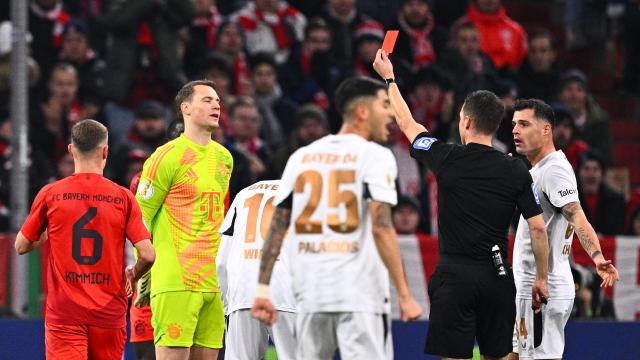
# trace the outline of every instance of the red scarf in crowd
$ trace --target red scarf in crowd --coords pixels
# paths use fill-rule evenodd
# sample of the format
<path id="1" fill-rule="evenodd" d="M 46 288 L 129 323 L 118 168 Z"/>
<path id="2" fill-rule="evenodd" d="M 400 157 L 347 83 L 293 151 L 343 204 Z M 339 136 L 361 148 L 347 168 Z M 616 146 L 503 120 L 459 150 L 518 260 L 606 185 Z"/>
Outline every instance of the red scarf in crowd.
<path id="1" fill-rule="evenodd" d="M 399 25 L 409 36 L 411 39 L 411 43 L 414 54 L 413 64 L 418 68 L 428 65 L 435 61 L 436 55 L 431 42 L 429 36 L 435 25 L 433 16 L 429 11 L 427 14 L 427 22 L 425 26 L 421 28 L 416 28 L 409 25 L 401 14 L 398 17 Z"/>
<path id="2" fill-rule="evenodd" d="M 45 18 L 52 22 L 53 22 L 52 35 L 54 45 L 58 48 L 62 46 L 63 36 L 64 31 L 66 27 L 69 23 L 71 19 L 70 15 L 63 11 L 62 4 L 58 3 L 53 9 L 48 11 L 44 10 L 38 5 L 34 1 L 31 4 L 31 11 L 36 15 L 41 18 Z"/>
<path id="3" fill-rule="evenodd" d="M 294 8 L 285 4 L 281 6 L 275 13 L 265 13 L 263 10 L 256 8 L 254 4 L 250 4 L 250 6 L 254 6 L 254 12 L 253 17 L 242 15 L 237 19 L 242 28 L 248 31 L 255 31 L 259 23 L 263 23 L 269 26 L 276 40 L 279 49 L 288 49 L 290 46 L 290 40 L 286 28 L 286 18 L 298 16 L 299 12 Z"/>
<path id="4" fill-rule="evenodd" d="M 249 66 L 246 57 L 244 53 L 240 52 L 235 58 L 233 64 L 235 77 L 234 82 L 236 95 L 248 95 L 250 90 L 251 83 Z"/>
<path id="5" fill-rule="evenodd" d="M 205 28 L 206 32 L 206 42 L 207 48 L 211 49 L 215 47 L 216 41 L 217 36 L 216 35 L 218 28 L 224 19 L 215 6 L 211 6 L 209 12 L 209 16 L 205 15 L 198 16 L 193 19 L 192 26 L 199 28 Z"/>

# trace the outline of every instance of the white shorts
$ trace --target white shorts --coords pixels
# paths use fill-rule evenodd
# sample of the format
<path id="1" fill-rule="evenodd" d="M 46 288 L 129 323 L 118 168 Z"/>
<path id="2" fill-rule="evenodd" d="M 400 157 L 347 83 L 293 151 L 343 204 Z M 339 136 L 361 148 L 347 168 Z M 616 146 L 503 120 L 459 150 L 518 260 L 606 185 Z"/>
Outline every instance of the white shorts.
<path id="1" fill-rule="evenodd" d="M 332 360 L 338 348 L 342 359 L 388 360 L 393 358 L 393 347 L 391 343 L 389 315 L 360 312 L 336 312 L 334 313 L 308 313 L 298 314 L 296 325 L 297 343 L 297 359 L 314 360 Z"/>
<path id="2" fill-rule="evenodd" d="M 264 358 L 268 345 L 269 336 L 275 345 L 278 359 L 287 360 L 295 360 L 295 355 L 296 343 L 294 334 L 296 314 L 291 312 L 277 311 L 277 319 L 274 325 L 270 327 L 263 324 L 258 320 L 252 317 L 249 308 L 235 311 L 229 315 L 225 340 L 225 359 L 232 360 L 252 360 Z"/>
<path id="3" fill-rule="evenodd" d="M 516 298 L 516 316 L 514 333 L 513 338 L 513 352 L 518 354 L 520 359 L 561 359 L 563 354 L 565 342 L 564 333 L 564 328 L 570 316 L 572 310 L 574 299 L 557 299 L 559 300 L 550 299 L 539 314 L 541 321 L 541 329 L 534 329 L 535 322 L 531 299 L 526 299 Z M 539 342 L 539 346 L 534 346 Z M 541 339 L 537 338 L 541 335 Z"/>

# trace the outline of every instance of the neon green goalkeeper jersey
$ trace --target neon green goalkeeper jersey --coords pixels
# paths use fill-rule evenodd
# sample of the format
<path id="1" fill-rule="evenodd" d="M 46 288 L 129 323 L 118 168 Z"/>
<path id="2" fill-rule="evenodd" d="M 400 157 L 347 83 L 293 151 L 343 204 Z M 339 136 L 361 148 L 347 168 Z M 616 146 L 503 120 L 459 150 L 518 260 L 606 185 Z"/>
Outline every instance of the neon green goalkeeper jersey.
<path id="1" fill-rule="evenodd" d="M 215 259 L 220 241 L 219 228 L 224 218 L 224 207 L 234 160 L 228 150 L 214 141 L 203 147 L 190 141 L 183 135 L 158 148 L 145 163 L 138 188 L 136 198 L 141 208 L 144 220 L 150 228 L 156 253 L 156 261 L 151 270 L 151 295 L 169 291 L 185 291 L 218 292 L 218 284 L 215 269 Z"/>

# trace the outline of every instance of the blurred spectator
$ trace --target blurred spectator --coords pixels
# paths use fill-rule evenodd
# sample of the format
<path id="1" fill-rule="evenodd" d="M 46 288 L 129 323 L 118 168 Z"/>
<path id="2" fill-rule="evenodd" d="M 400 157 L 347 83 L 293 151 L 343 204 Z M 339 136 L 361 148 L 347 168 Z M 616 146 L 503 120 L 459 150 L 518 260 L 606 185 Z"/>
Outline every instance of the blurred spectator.
<path id="1" fill-rule="evenodd" d="M 11 68 L 12 32 L 12 26 L 10 21 L 5 21 L 0 24 L 0 112 L 9 111 L 10 102 Z M 39 79 L 40 75 L 40 69 L 38 65 L 32 57 L 29 56 L 26 58 L 28 77 L 29 88 L 35 86 Z M 27 41 L 30 42 L 32 37 L 28 33 L 27 37 Z"/>
<path id="2" fill-rule="evenodd" d="M 636 0 L 632 0 L 627 3 L 624 18 L 624 31 L 623 35 L 625 42 L 625 54 L 626 54 L 623 79 L 624 83 L 624 88 L 628 91 L 636 94 L 640 93 L 640 67 L 637 65 L 640 64 L 640 1 Z"/>
<path id="3" fill-rule="evenodd" d="M 592 147 L 599 150 L 604 158 L 605 164 L 608 165 L 612 163 L 613 153 L 613 139 L 610 121 L 608 113 L 599 106 L 594 98 L 588 92 L 587 77 L 579 70 L 574 69 L 566 72 L 560 77 L 560 88 L 559 93 L 560 99 L 572 112 L 577 130 L 576 137 L 583 140 Z"/>
<path id="4" fill-rule="evenodd" d="M 480 35 L 475 25 L 470 22 L 460 22 L 452 31 L 452 35 L 450 48 L 443 52 L 438 58 L 437 65 L 448 72 L 453 81 L 455 96 L 455 108 L 461 106 L 467 94 L 473 91 L 482 89 L 489 90 L 493 90 L 496 76 L 496 71 L 491 61 L 480 49 Z"/>
<path id="5" fill-rule="evenodd" d="M 576 295 L 571 315 L 571 318 L 585 319 L 589 319 L 593 318 L 615 320 L 616 316 L 612 300 L 610 299 L 600 287 L 600 278 L 593 267 L 587 267 L 572 263 L 571 268 L 576 290 Z"/>
<path id="6" fill-rule="evenodd" d="M 106 45 L 107 37 L 104 27 L 101 21 L 103 16 L 106 14 L 111 4 L 115 0 L 63 0 L 63 8 L 70 14 L 72 18 L 78 19 L 85 23 L 90 30 L 88 36 L 90 47 L 100 54 L 105 54 L 107 49 Z"/>
<path id="7" fill-rule="evenodd" d="M 516 78 L 517 83 L 521 97 L 526 99 L 531 98 L 535 98 L 540 99 L 548 103 L 554 99 L 560 73 L 558 64 L 556 60 L 557 56 L 553 35 L 548 30 L 543 30 L 530 34 L 528 45 L 529 45 L 527 57 L 517 73 Z"/>
<path id="8" fill-rule="evenodd" d="M 233 167 L 229 184 L 229 189 L 228 194 L 231 201 L 235 198 L 236 194 L 249 185 L 253 184 L 252 179 L 253 176 L 251 172 L 251 164 L 248 158 L 240 151 L 232 147 L 227 147 L 228 150 L 233 158 Z M 221 144 L 225 144 L 224 128 L 220 126 L 213 131 L 212 136 L 213 140 Z"/>
<path id="9" fill-rule="evenodd" d="M 224 19 L 216 7 L 216 0 L 193 0 L 195 8 L 195 16 L 192 20 L 188 30 L 188 37 L 186 49 L 184 55 L 184 67 L 187 75 L 191 80 L 197 75 L 201 65 L 201 61 L 205 58 L 207 54 L 215 48 L 217 37 L 217 32 Z"/>
<path id="10" fill-rule="evenodd" d="M 492 140 L 492 146 L 497 150 L 506 154 L 510 153 L 514 156 L 519 156 L 515 150 L 515 144 L 513 138 L 513 127 L 512 123 L 516 99 L 520 97 L 518 93 L 517 85 L 512 81 L 503 78 L 496 83 L 495 93 L 500 99 L 503 104 L 505 109 L 501 123 L 495 135 Z M 526 161 L 526 157 L 521 158 Z"/>
<path id="11" fill-rule="evenodd" d="M 439 28 L 435 27 L 436 23 L 427 0 L 403 0 L 402 5 L 397 17 L 397 23 L 391 26 L 392 29 L 400 29 L 395 49 L 393 55 L 402 59 L 415 70 L 435 62 L 437 53 L 443 48 L 446 41 L 446 34 Z"/>
<path id="12" fill-rule="evenodd" d="M 309 18 L 317 16 L 321 13 L 326 2 L 326 0 L 286 0 L 290 5 L 297 9 L 305 15 L 305 17 Z"/>
<path id="13" fill-rule="evenodd" d="M 281 64 L 285 62 L 292 46 L 303 39 L 303 33 L 306 22 L 304 15 L 284 1 L 280 0 L 255 0 L 247 2 L 243 8 L 231 16 L 232 20 L 238 23 L 245 32 L 247 48 L 250 55 L 262 52 L 271 54 L 277 63 Z"/>
<path id="14" fill-rule="evenodd" d="M 606 14 L 606 9 L 607 1 L 566 0 L 565 1 L 565 7 L 564 20 L 566 28 L 566 44 L 568 49 L 575 49 L 589 46 L 591 49 L 595 47 L 600 50 L 598 52 L 600 55 L 604 49 L 604 42 L 607 33 Z"/>
<path id="15" fill-rule="evenodd" d="M 414 198 L 401 196 L 393 210 L 393 223 L 398 235 L 398 244 L 408 284 L 412 288 L 416 300 L 424 309 L 428 309 L 427 281 L 426 279 L 427 273 L 422 254 L 427 245 L 427 240 L 426 236 L 418 231 L 418 226 L 422 217 L 419 204 Z M 392 318 L 399 319 L 401 314 L 399 309 L 397 293 L 394 288 L 391 292 Z M 426 320 L 426 313 L 421 317 Z"/>
<path id="16" fill-rule="evenodd" d="M 202 78 L 214 81 L 216 92 L 220 98 L 220 125 L 226 128 L 228 123 L 226 108 L 227 104 L 235 94 L 235 88 L 233 78 L 233 69 L 225 57 L 222 56 L 217 53 L 210 53 L 203 61 L 203 62 L 199 77 Z"/>
<path id="17" fill-rule="evenodd" d="M 331 32 L 326 22 L 320 18 L 315 18 L 310 20 L 305 30 L 305 36 L 301 45 L 292 53 L 287 62 L 280 68 L 280 83 L 285 93 L 299 104 L 312 102 L 326 110 L 330 107 L 330 100 L 341 76 L 340 70 L 336 65 L 331 49 L 332 45 Z"/>
<path id="18" fill-rule="evenodd" d="M 432 12 L 434 15 L 436 20 L 436 26 L 447 32 L 453 24 L 466 13 L 470 0 L 459 0 L 455 1 L 447 0 L 433 0 L 430 1 Z"/>
<path id="19" fill-rule="evenodd" d="M 365 20 L 370 19 L 357 10 L 356 5 L 356 0 L 328 0 L 327 5 L 322 14 L 323 17 L 331 30 L 333 47 L 333 51 L 336 58 L 337 64 L 342 70 L 350 67 L 354 58 L 354 51 L 355 47 L 354 40 L 356 28 Z"/>
<path id="20" fill-rule="evenodd" d="M 260 126 L 262 121 L 256 104 L 254 100 L 248 97 L 239 97 L 228 106 L 228 117 L 229 133 L 227 137 L 226 145 L 228 148 L 232 147 L 241 152 L 249 160 L 251 176 L 249 181 L 253 183 L 260 180 L 272 179 L 271 169 L 267 167 L 272 161 L 273 156 L 271 150 L 263 140 L 258 137 Z"/>
<path id="21" fill-rule="evenodd" d="M 56 164 L 56 169 L 57 179 L 62 179 L 71 175 L 75 172 L 73 158 L 70 153 L 66 153 L 60 157 Z"/>
<path id="22" fill-rule="evenodd" d="M 8 113 L 0 109 L 0 231 L 9 231 L 9 215 L 8 207 L 10 203 L 10 191 L 11 147 L 12 125 Z"/>
<path id="23" fill-rule="evenodd" d="M 281 176 L 287 161 L 292 153 L 301 147 L 307 145 L 329 133 L 329 127 L 326 114 L 323 109 L 313 104 L 308 104 L 298 108 L 295 117 L 295 127 L 292 132 L 288 137 L 288 141 L 282 146 L 278 147 L 274 155 L 272 163 L 273 174 L 278 178 Z"/>
<path id="24" fill-rule="evenodd" d="M 293 101 L 284 95 L 278 82 L 277 75 L 277 66 L 273 58 L 267 54 L 257 54 L 251 61 L 253 88 L 254 86 L 254 99 L 261 117 L 260 136 L 268 145 L 272 150 L 275 149 L 283 143 L 294 126 L 294 122 L 293 117 L 295 113 L 297 106 Z"/>
<path id="25" fill-rule="evenodd" d="M 589 149 L 589 145 L 585 142 L 575 137 L 577 129 L 574 123 L 573 116 L 570 110 L 564 106 L 560 105 L 554 105 L 553 109 L 555 116 L 555 126 L 553 132 L 553 138 L 554 144 L 557 150 L 562 150 L 575 171 L 577 170 L 578 159 Z"/>
<path id="26" fill-rule="evenodd" d="M 249 66 L 245 52 L 245 39 L 243 30 L 239 25 L 233 22 L 224 22 L 220 27 L 218 31 L 218 37 L 216 47 L 216 53 L 226 58 L 231 65 L 233 70 L 233 87 L 235 95 L 248 95 L 252 92 Z"/>
<path id="27" fill-rule="evenodd" d="M 106 57 L 107 65 L 104 84 L 104 94 L 106 98 L 115 101 L 105 104 L 105 116 L 108 121 L 110 136 L 114 138 L 124 138 L 134 120 L 132 109 L 142 102 L 151 99 L 168 104 L 177 91 L 187 80 L 178 51 L 178 35 L 177 30 L 188 24 L 195 12 L 192 1 L 172 0 L 161 1 L 151 0 L 139 0 L 133 1 L 115 0 L 103 20 L 110 37 L 109 41 L 111 45 Z"/>
<path id="28" fill-rule="evenodd" d="M 110 177 L 120 185 L 125 186 L 129 184 L 131 179 L 126 175 L 127 167 L 132 160 L 146 159 L 149 155 L 153 153 L 157 147 L 163 144 L 167 141 L 166 132 L 167 124 L 166 111 L 162 104 L 152 100 L 148 100 L 140 104 L 135 111 L 135 121 L 126 138 L 121 144 L 115 144 L 113 147 L 116 151 L 110 165 L 111 171 L 108 171 Z M 136 175 L 134 171 L 131 176 Z"/>
<path id="29" fill-rule="evenodd" d="M 622 234 L 624 230 L 624 223 L 626 206 L 624 196 L 613 189 L 604 181 L 607 169 L 604 161 L 600 155 L 595 151 L 587 151 L 581 157 L 578 164 L 578 175 L 579 193 L 583 209 L 589 221 L 593 226 L 596 232 L 603 235 L 615 235 Z"/>
<path id="30" fill-rule="evenodd" d="M 525 58 L 527 49 L 526 34 L 522 27 L 516 22 L 507 16 L 505 9 L 502 5 L 500 0 L 475 0 L 470 4 L 466 15 L 457 22 L 464 23 L 469 21 L 475 24 L 478 29 L 480 36 L 480 42 L 482 50 L 492 61 L 498 70 L 513 70 L 517 69 Z"/>
<path id="31" fill-rule="evenodd" d="M 78 71 L 79 81 L 79 87 L 78 94 L 83 103 L 87 104 L 90 103 L 98 107 L 101 105 L 100 96 L 102 93 L 103 77 L 106 64 L 90 46 L 89 41 L 89 31 L 86 24 L 78 20 L 73 20 L 67 27 L 64 34 L 62 48 L 59 56 L 60 60 L 67 61 L 74 65 Z"/>
<path id="32" fill-rule="evenodd" d="M 36 151 L 40 151 L 54 161 L 67 152 L 66 148 L 71 127 L 81 120 L 94 117 L 96 110 L 94 106 L 85 107 L 78 99 L 79 78 L 75 67 L 68 63 L 57 63 L 52 69 L 48 83 L 48 97 L 40 102 L 35 102 L 32 107 L 30 135 L 30 141 Z"/>
<path id="33" fill-rule="evenodd" d="M 419 123 L 425 126 L 434 137 L 446 141 L 449 136 L 450 123 L 453 115 L 454 98 L 454 94 L 451 81 L 446 73 L 434 66 L 421 68 L 414 76 L 412 90 L 409 95 L 408 100 L 414 119 Z M 403 143 L 408 144 L 405 138 Z"/>
<path id="34" fill-rule="evenodd" d="M 629 224 L 625 233 L 625 234 L 633 236 L 640 236 L 640 207 L 637 207 L 634 212 L 632 212 L 630 219 Z"/>
<path id="35" fill-rule="evenodd" d="M 60 0 L 30 0 L 30 6 L 28 23 L 29 25 L 29 31 L 33 37 L 31 45 L 31 52 L 33 57 L 39 66 L 43 76 L 42 81 L 49 78 L 49 73 L 56 62 L 58 58 L 58 53 L 62 46 L 64 30 L 71 20 L 70 15 L 64 11 Z"/>
<path id="36" fill-rule="evenodd" d="M 403 195 L 415 197 L 421 192 L 422 180 L 418 163 L 411 155 L 409 146 L 407 145 L 408 141 L 404 135 L 400 130 L 396 122 L 390 122 L 388 126 L 389 133 L 387 145 L 392 152 L 396 160 L 398 171 L 397 183 L 398 187 L 398 192 Z"/>

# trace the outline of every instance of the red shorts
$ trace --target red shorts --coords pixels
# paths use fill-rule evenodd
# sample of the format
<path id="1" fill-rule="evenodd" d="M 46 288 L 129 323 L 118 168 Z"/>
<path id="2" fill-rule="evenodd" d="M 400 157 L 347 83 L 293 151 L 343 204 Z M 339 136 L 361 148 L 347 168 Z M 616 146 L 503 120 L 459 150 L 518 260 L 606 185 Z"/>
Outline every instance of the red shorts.
<path id="1" fill-rule="evenodd" d="M 130 342 L 139 342 L 154 341 L 154 337 L 153 328 L 151 324 L 151 320 L 152 314 L 150 306 L 139 308 L 133 305 L 137 296 L 137 292 L 133 297 L 130 312 L 130 321 L 131 325 Z"/>
<path id="2" fill-rule="evenodd" d="M 88 359 L 97 360 L 121 360 L 124 350 L 126 339 L 126 327 L 120 328 L 105 328 L 88 325 L 66 325 L 45 323 L 45 335 L 46 357 L 49 360 L 84 360 Z"/>

